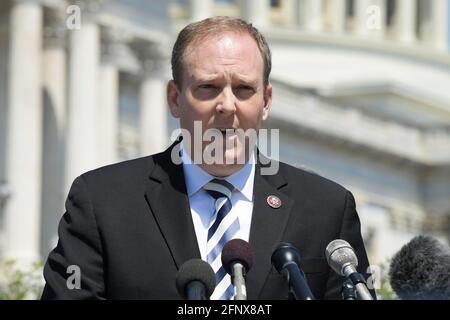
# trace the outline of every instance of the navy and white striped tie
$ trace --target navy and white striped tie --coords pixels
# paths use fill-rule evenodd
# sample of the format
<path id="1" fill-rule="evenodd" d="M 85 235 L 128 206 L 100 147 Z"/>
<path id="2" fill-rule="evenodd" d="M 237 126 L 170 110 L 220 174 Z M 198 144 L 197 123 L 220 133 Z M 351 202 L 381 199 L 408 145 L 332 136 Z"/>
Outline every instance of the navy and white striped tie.
<path id="1" fill-rule="evenodd" d="M 240 226 L 238 217 L 236 213 L 230 213 L 232 206 L 231 199 L 231 195 L 234 189 L 233 185 L 222 179 L 213 179 L 203 187 L 215 200 L 215 211 L 210 223 L 208 231 L 207 244 L 207 261 L 212 267 L 216 276 L 216 288 L 211 296 L 210 300 L 231 300 L 234 294 L 234 288 L 231 282 L 231 278 L 224 269 L 221 262 L 221 256 L 222 250 L 225 244 L 236 236 L 239 230 Z"/>

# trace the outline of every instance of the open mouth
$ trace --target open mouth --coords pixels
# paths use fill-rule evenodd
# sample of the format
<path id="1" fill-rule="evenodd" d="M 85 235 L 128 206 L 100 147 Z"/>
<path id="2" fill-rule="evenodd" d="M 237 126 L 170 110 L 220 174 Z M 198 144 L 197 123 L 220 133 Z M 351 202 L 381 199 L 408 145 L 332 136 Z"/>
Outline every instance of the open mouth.
<path id="1" fill-rule="evenodd" d="M 222 134 L 228 134 L 226 133 L 231 134 L 235 134 L 235 129 L 231 128 L 226 128 L 228 129 L 218 129 L 220 130 Z"/>
<path id="2" fill-rule="evenodd" d="M 225 129 L 217 129 L 223 134 L 221 135 L 225 138 L 231 138 L 236 136 L 236 130 L 232 128 L 227 128 Z"/>

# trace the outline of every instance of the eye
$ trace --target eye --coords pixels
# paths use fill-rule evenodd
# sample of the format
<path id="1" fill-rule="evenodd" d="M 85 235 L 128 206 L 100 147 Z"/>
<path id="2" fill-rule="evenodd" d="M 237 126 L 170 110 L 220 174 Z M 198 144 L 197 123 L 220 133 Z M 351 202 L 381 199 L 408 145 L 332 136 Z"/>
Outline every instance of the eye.
<path id="1" fill-rule="evenodd" d="M 253 96 L 255 94 L 255 90 L 252 86 L 248 85 L 238 85 L 234 90 L 236 97 L 241 100 L 246 100 Z"/>
<path id="2" fill-rule="evenodd" d="M 218 88 L 214 85 L 210 84 L 201 84 L 203 85 L 199 85 L 198 88 L 204 90 L 214 90 Z"/>
<path id="3" fill-rule="evenodd" d="M 252 87 L 248 85 L 242 85 L 237 88 L 240 90 L 244 90 L 253 91 L 253 87 Z"/>
<path id="4" fill-rule="evenodd" d="M 216 85 L 209 83 L 203 83 L 205 84 L 200 84 L 196 87 L 193 88 L 195 88 L 193 93 L 194 97 L 200 100 L 207 100 L 212 99 L 218 95 L 220 91 L 220 87 Z"/>

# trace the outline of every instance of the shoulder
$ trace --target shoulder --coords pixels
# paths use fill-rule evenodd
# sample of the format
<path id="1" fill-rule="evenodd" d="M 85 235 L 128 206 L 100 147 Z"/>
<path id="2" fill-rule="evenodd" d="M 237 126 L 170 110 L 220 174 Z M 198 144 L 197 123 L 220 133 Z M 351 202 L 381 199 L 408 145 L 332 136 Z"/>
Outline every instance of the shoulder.
<path id="1" fill-rule="evenodd" d="M 88 180 L 97 179 L 104 177 L 109 177 L 117 175 L 128 175 L 139 174 L 145 171 L 151 170 L 151 169 L 154 164 L 154 155 L 148 156 L 120 162 L 108 165 L 91 170 L 81 175 L 84 179 Z"/>
<path id="2" fill-rule="evenodd" d="M 320 195 L 324 197 L 336 196 L 340 198 L 347 196 L 348 190 L 340 184 L 315 172 L 304 167 L 301 168 L 293 166 L 283 162 L 278 162 L 278 170 L 277 174 L 280 175 L 295 192 L 300 192 Z"/>
<path id="3" fill-rule="evenodd" d="M 314 213 L 313 216 L 321 221 L 326 221 L 333 226 L 340 226 L 346 214 L 352 214 L 356 212 L 355 200 L 351 192 L 337 182 L 304 168 L 297 168 L 285 163 L 279 163 L 279 171 L 280 179 L 284 180 L 286 185 L 279 190 L 294 201 L 299 215 L 301 216 L 303 212 Z"/>
<path id="4" fill-rule="evenodd" d="M 115 189 L 124 189 L 129 188 L 133 189 L 143 185 L 147 180 L 155 165 L 155 158 L 159 154 L 148 156 L 134 159 L 120 162 L 100 167 L 82 174 L 77 178 L 83 181 L 89 191 Z"/>

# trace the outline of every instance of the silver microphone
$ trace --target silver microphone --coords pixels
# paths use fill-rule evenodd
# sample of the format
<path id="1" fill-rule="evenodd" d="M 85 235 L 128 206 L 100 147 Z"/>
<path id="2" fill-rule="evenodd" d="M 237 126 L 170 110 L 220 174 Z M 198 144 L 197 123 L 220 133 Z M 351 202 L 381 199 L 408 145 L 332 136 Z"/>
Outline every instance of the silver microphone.
<path id="1" fill-rule="evenodd" d="M 247 300 L 247 294 L 245 278 L 253 264 L 253 251 L 249 243 L 241 239 L 233 239 L 228 241 L 223 248 L 221 258 L 222 264 L 227 273 L 231 275 L 231 279 L 235 289 L 234 300 Z"/>
<path id="2" fill-rule="evenodd" d="M 337 239 L 329 243 L 325 251 L 326 258 L 330 267 L 338 274 L 351 280 L 356 289 L 359 300 L 374 300 L 368 289 L 364 278 L 361 274 L 357 272 L 356 268 L 358 265 L 358 261 L 355 252 L 349 243 L 345 240 Z"/>

